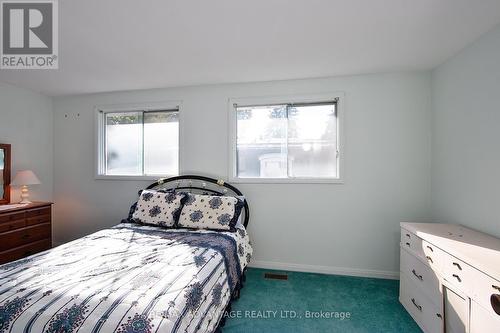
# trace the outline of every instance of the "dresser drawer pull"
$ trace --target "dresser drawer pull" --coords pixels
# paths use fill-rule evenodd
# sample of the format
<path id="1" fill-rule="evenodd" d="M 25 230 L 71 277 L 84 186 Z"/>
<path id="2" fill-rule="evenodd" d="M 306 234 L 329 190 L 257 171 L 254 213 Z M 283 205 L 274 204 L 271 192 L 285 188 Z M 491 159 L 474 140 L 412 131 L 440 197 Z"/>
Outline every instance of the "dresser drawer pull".
<path id="1" fill-rule="evenodd" d="M 461 282 L 462 281 L 460 277 L 461 276 L 459 276 L 456 274 L 451 275 L 456 278 L 458 281 L 459 282 Z"/>
<path id="2" fill-rule="evenodd" d="M 459 263 L 453 262 L 454 267 L 455 265 L 459 270 L 463 270 L 462 269 Z"/>
<path id="3" fill-rule="evenodd" d="M 410 234 L 406 233 L 406 237 L 411 238 Z"/>
<path id="4" fill-rule="evenodd" d="M 493 310 L 496 314 L 500 316 L 500 295 L 498 294 L 492 294 L 490 298 L 491 306 Z"/>
<path id="5" fill-rule="evenodd" d="M 442 315 L 440 313 L 436 313 L 436 316 L 441 319 L 442 319 Z"/>
<path id="6" fill-rule="evenodd" d="M 426 256 L 426 259 L 432 263 L 433 263 L 433 261 L 431 257 L 430 256 Z"/>
<path id="7" fill-rule="evenodd" d="M 500 291 L 500 286 L 492 285 L 492 289 L 493 288 L 497 290 Z"/>
<path id="8" fill-rule="evenodd" d="M 410 243 L 408 242 L 406 242 L 406 245 L 410 247 Z"/>
<path id="9" fill-rule="evenodd" d="M 426 247 L 432 252 L 433 252 L 433 248 L 431 246 L 427 245 Z"/>
<path id="10" fill-rule="evenodd" d="M 413 297 L 411 300 L 414 306 L 420 311 L 422 311 L 422 306 L 418 305 Z"/>
<path id="11" fill-rule="evenodd" d="M 423 281 L 423 279 L 422 275 L 418 275 L 415 270 L 414 268 L 412 271 L 412 272 L 414 275 L 415 276 L 421 281 Z"/>

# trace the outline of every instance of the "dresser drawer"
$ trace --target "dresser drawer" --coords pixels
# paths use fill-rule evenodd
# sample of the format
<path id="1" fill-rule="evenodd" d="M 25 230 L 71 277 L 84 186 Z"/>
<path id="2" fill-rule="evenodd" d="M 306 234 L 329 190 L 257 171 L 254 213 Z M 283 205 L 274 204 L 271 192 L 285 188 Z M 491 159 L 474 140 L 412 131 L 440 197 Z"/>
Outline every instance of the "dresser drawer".
<path id="1" fill-rule="evenodd" d="M 433 271 L 437 273 L 442 274 L 443 266 L 443 261 L 446 256 L 445 252 L 435 246 L 424 240 L 422 242 L 422 247 L 425 259 L 428 265 Z"/>
<path id="2" fill-rule="evenodd" d="M 0 217 L 0 224 L 3 223 L 19 220 L 24 220 L 25 216 L 25 212 L 24 211 L 22 212 L 17 212 L 1 214 Z"/>
<path id="3" fill-rule="evenodd" d="M 441 284 L 438 275 L 428 266 L 415 256 L 403 249 L 401 251 L 401 256 L 400 261 L 401 271 L 419 287 L 437 307 L 442 303 L 442 293 L 440 289 Z"/>
<path id="4" fill-rule="evenodd" d="M 9 231 L 22 228 L 26 226 L 26 223 L 24 219 L 20 219 L 22 220 L 16 220 L 0 223 L 0 233 L 3 232 Z"/>
<path id="5" fill-rule="evenodd" d="M 400 279 L 400 301 L 406 309 L 412 316 L 420 327 L 427 333 L 439 333 L 443 332 L 443 314 L 442 307 L 431 302 L 425 295 L 420 287 L 411 281 L 411 279 L 404 273 L 402 273 Z"/>
<path id="6" fill-rule="evenodd" d="M 0 264 L 1 264 L 19 259 L 51 248 L 51 239 L 43 239 L 45 240 L 38 241 L 25 245 L 6 251 L 0 252 Z"/>
<path id="7" fill-rule="evenodd" d="M 27 218 L 40 216 L 43 215 L 51 215 L 51 207 L 49 206 L 50 207 L 46 207 L 31 209 L 26 211 L 26 216 Z"/>
<path id="8" fill-rule="evenodd" d="M 7 232 L 0 234 L 0 251 L 4 251 L 39 240 L 51 238 L 51 223 L 45 223 L 37 225 L 20 229 L 13 231 Z"/>
<path id="9" fill-rule="evenodd" d="M 473 295 L 474 285 L 478 276 L 477 275 L 477 270 L 460 260 L 446 253 L 445 252 L 442 261 L 443 269 L 442 267 L 443 278 L 463 292 L 468 295 Z"/>
<path id="10" fill-rule="evenodd" d="M 485 274 L 477 270 L 477 274 L 478 274 L 473 287 L 474 289 L 474 300 L 486 310 L 491 316 L 495 317 L 500 321 L 500 314 L 496 313 L 493 308 L 492 299 L 492 295 L 499 295 L 496 297 L 500 297 L 500 281 L 496 280 Z M 497 302 L 496 308 L 500 313 L 500 306 Z"/>
<path id="11" fill-rule="evenodd" d="M 401 247 L 405 248 L 405 249 L 413 251 L 414 253 L 420 257 L 424 258 L 424 255 L 422 247 L 422 239 L 414 234 L 402 228 L 401 231 Z"/>
<path id="12" fill-rule="evenodd" d="M 26 218 L 26 225 L 28 226 L 37 225 L 35 224 L 50 223 L 51 221 L 51 215 L 38 215 L 38 216 Z"/>

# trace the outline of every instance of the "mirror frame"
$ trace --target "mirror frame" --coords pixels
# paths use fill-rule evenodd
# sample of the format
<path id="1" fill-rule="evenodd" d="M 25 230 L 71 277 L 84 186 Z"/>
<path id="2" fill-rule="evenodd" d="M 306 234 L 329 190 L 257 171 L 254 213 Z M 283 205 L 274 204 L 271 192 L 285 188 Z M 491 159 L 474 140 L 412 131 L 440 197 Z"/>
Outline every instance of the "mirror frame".
<path id="1" fill-rule="evenodd" d="M 9 144 L 1 144 L 0 142 L 0 149 L 4 150 L 4 161 L 3 184 L 3 189 L 4 193 L 3 197 L 0 197 L 0 205 L 5 204 L 9 204 L 10 202 L 10 190 L 11 168 L 11 145 Z"/>

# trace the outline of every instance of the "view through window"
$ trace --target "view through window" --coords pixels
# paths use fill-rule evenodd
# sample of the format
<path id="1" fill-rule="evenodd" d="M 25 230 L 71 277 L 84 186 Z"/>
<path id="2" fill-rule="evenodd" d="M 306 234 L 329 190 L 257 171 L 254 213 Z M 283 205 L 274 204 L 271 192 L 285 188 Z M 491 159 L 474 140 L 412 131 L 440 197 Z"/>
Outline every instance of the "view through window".
<path id="1" fill-rule="evenodd" d="M 237 127 L 236 132 L 236 177 L 244 178 L 338 178 L 338 128 L 337 103 L 333 101 L 316 103 L 267 105 L 259 106 L 236 106 Z"/>

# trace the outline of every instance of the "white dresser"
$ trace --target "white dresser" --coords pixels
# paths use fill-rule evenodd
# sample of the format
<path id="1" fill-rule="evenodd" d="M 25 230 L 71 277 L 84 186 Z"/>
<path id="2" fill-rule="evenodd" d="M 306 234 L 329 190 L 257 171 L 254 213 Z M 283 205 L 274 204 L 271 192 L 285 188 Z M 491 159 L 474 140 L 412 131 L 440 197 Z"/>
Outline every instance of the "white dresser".
<path id="1" fill-rule="evenodd" d="M 458 225 L 429 223 L 401 223 L 400 278 L 400 301 L 424 332 L 429 333 L 441 332 L 500 333 L 500 239 Z"/>

